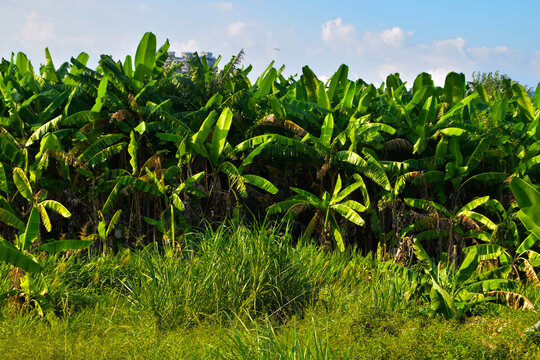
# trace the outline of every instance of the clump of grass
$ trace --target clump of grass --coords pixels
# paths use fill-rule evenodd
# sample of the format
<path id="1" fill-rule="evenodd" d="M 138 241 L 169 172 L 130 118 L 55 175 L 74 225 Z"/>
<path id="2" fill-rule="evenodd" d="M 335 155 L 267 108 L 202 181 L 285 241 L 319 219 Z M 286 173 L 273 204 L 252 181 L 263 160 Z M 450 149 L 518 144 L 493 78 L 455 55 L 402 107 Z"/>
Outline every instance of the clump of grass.
<path id="1" fill-rule="evenodd" d="M 184 236 L 181 255 L 165 251 L 161 252 L 155 244 L 149 246 L 135 259 L 139 272 L 135 275 L 128 276 L 124 281 L 129 300 L 140 309 L 154 313 L 159 323 L 165 327 L 171 327 L 211 321 L 223 322 L 228 316 L 246 314 L 250 316 L 266 315 L 278 319 L 300 311 L 312 299 L 314 288 L 313 283 L 307 275 L 305 264 L 300 263 L 300 259 L 296 256 L 287 236 L 280 235 L 277 229 L 268 226 L 250 227 L 240 225 L 227 227 L 223 225 L 214 231 L 210 228 Z"/>
<path id="2" fill-rule="evenodd" d="M 242 322 L 240 327 L 232 328 L 229 333 L 225 342 L 223 348 L 216 358 L 223 359 L 253 360 L 288 359 L 311 359 L 315 360 L 340 359 L 345 357 L 337 357 L 335 352 L 330 348 L 328 334 L 321 334 L 317 329 L 313 320 L 310 328 L 305 332 L 300 332 L 295 326 L 279 327 L 269 319 L 259 323 L 249 318 L 248 322 Z"/>

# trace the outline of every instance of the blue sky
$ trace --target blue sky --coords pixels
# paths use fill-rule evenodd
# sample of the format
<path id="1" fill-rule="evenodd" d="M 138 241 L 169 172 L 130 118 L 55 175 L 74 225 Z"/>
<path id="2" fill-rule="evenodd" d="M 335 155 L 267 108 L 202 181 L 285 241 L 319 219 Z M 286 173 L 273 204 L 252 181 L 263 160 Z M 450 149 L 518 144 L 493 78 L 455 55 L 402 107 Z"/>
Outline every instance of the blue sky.
<path id="1" fill-rule="evenodd" d="M 146 31 L 155 32 L 160 46 L 168 37 L 172 51 L 210 51 L 223 56 L 222 65 L 243 47 L 246 53 L 244 63 L 254 65 L 253 76 L 261 73 L 271 60 L 276 60 L 277 66 L 286 65 L 286 75 L 300 74 L 302 66 L 309 65 L 322 80 L 332 75 L 343 62 L 350 66 L 349 76 L 380 84 L 389 73 L 398 72 L 411 83 L 419 72 L 429 72 L 440 86 L 449 71 L 464 72 L 469 80 L 473 71 L 499 71 L 524 84 L 535 87 L 540 81 L 540 1 L 456 0 L 451 2 L 387 0 L 383 2 L 372 1 L 260 0 L 229 1 L 109 0 L 80 1 L 66 0 L 2 0 L 0 4 L 2 40 L 0 44 L 0 57 L 9 58 L 12 52 L 24 51 L 36 66 L 44 61 L 44 48 L 48 45 L 57 66 L 84 51 L 89 53 L 91 66 L 96 66 L 100 54 L 108 54 L 120 60 L 128 54 L 134 54 L 139 40 Z"/>

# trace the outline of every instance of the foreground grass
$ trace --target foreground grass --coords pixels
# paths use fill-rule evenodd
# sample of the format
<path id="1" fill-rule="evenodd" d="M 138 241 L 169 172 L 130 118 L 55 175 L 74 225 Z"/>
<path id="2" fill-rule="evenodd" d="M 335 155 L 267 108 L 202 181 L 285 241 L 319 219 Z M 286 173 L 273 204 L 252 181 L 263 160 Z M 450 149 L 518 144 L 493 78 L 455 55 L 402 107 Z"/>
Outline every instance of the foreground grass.
<path id="1" fill-rule="evenodd" d="M 43 319 L 36 315 L 35 307 L 14 314 L 6 302 L 0 310 L 0 351 L 3 359 L 126 359 L 300 359 L 485 358 L 492 359 L 540 357 L 540 341 L 521 334 L 540 319 L 536 312 L 512 310 L 497 304 L 488 304 L 475 308 L 473 313 L 458 321 L 428 315 L 419 303 L 405 299 L 406 288 L 390 273 L 380 270 L 376 260 L 353 253 L 324 253 L 309 245 L 290 246 L 290 239 L 269 229 L 222 228 L 188 236 L 180 252 L 166 254 L 152 246 L 142 251 L 120 250 L 116 255 L 49 258 L 44 278 L 49 294 L 41 296 L 37 288 L 33 298 L 45 308 Z M 8 290 L 7 266 L 2 271 L 2 290 Z M 538 297 L 533 289 L 528 289 L 528 295 L 538 307 Z"/>
<path id="2" fill-rule="evenodd" d="M 328 312 L 313 307 L 303 319 L 293 318 L 283 325 L 265 321 L 233 322 L 229 325 L 202 324 L 191 327 L 163 330 L 151 315 L 138 312 L 126 307 L 89 309 L 63 318 L 51 316 L 44 320 L 23 316 L 3 319 L 0 334 L 0 346 L 4 359 L 62 359 L 122 359 L 126 358 L 141 359 L 342 359 L 447 358 L 485 358 L 496 359 L 519 358 L 538 358 L 540 347 L 538 343 L 521 335 L 526 328 L 538 318 L 536 313 L 497 309 L 497 316 L 473 316 L 462 322 L 437 318 L 412 317 L 396 312 L 379 313 L 374 308 L 365 308 L 355 305 L 347 312 Z"/>

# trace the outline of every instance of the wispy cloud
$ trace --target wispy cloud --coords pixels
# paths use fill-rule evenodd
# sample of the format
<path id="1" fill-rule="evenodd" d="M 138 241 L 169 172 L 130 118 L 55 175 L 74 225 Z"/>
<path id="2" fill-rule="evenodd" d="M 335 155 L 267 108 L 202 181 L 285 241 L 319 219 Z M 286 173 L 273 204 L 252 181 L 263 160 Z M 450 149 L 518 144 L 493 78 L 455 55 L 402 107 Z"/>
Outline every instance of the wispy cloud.
<path id="1" fill-rule="evenodd" d="M 18 35 L 16 37 L 23 46 L 47 46 L 47 42 L 55 39 L 56 35 L 56 27 L 55 23 L 44 20 L 38 16 L 37 12 L 31 12 L 25 15 L 25 21 L 20 27 Z"/>
<path id="2" fill-rule="evenodd" d="M 351 24 L 347 23 L 343 23 L 342 18 L 336 18 L 338 19 L 331 20 L 324 23 L 321 28 L 321 38 L 324 43 L 331 46 L 338 45 L 341 43 L 354 41 L 355 33 L 355 27 Z"/>
<path id="3" fill-rule="evenodd" d="M 179 52 L 186 52 L 203 51 L 207 49 L 201 49 L 198 41 L 194 39 L 190 39 L 184 42 L 180 42 L 176 41 L 171 44 L 170 49 Z"/>
<path id="4" fill-rule="evenodd" d="M 404 30 L 399 27 L 394 27 L 392 28 L 383 30 L 382 32 L 373 32 L 369 31 L 365 33 L 363 37 L 363 41 L 365 42 L 371 47 L 390 46 L 396 48 L 402 46 L 405 40 L 406 34 Z"/>
<path id="5" fill-rule="evenodd" d="M 220 11 L 229 11 L 233 9 L 234 7 L 232 3 L 230 2 L 215 2 L 211 4 Z"/>
<path id="6" fill-rule="evenodd" d="M 228 24 L 227 31 L 229 35 L 229 36 L 236 37 L 243 34 L 247 28 L 247 24 L 244 22 L 236 22 L 229 25 Z"/>

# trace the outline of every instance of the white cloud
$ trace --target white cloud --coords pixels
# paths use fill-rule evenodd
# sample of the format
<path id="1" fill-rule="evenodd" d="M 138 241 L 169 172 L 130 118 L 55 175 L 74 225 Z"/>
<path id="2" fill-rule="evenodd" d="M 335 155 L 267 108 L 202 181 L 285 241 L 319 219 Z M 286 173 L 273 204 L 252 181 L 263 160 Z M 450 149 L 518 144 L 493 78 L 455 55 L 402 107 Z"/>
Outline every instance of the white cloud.
<path id="1" fill-rule="evenodd" d="M 308 57 L 318 57 L 323 53 L 323 49 L 319 47 L 317 48 L 307 48 L 306 47 L 305 52 Z"/>
<path id="2" fill-rule="evenodd" d="M 354 41 L 355 27 L 351 24 L 347 24 L 343 23 L 342 18 L 338 18 L 333 20 L 328 21 L 322 25 L 321 30 L 321 37 L 323 42 L 328 45 L 332 45 L 338 44 L 344 42 L 349 42 Z"/>
<path id="3" fill-rule="evenodd" d="M 139 4 L 138 6 L 137 4 L 137 9 L 142 12 L 144 12 L 148 10 L 148 6 L 145 4 Z"/>
<path id="4" fill-rule="evenodd" d="M 383 64 L 378 66 L 377 70 L 377 74 L 381 79 L 385 79 L 389 74 L 393 74 L 394 73 L 399 72 L 399 64 L 393 63 L 385 63 Z"/>
<path id="5" fill-rule="evenodd" d="M 364 33 L 362 37 L 360 46 L 364 49 L 368 49 L 373 52 L 390 51 L 394 51 L 393 49 L 401 48 L 405 45 L 408 37 L 412 36 L 413 31 L 406 32 L 399 27 L 392 27 L 379 32 L 368 31 Z"/>
<path id="6" fill-rule="evenodd" d="M 184 42 L 180 42 L 176 41 L 171 44 L 171 50 L 173 50 L 179 52 L 188 52 L 201 51 L 206 49 L 200 49 L 199 47 L 199 43 L 194 39 L 190 39 Z"/>
<path id="7" fill-rule="evenodd" d="M 405 38 L 405 33 L 401 28 L 397 27 L 393 27 L 392 29 L 387 29 L 383 31 L 380 35 L 381 38 L 383 42 L 389 45 L 394 47 L 398 47 L 401 46 Z"/>
<path id="8" fill-rule="evenodd" d="M 233 9 L 233 4 L 230 2 L 216 2 L 212 4 L 220 11 L 229 11 Z"/>
<path id="9" fill-rule="evenodd" d="M 425 72 L 426 72 L 432 76 L 432 79 L 436 85 L 440 86 L 444 85 L 444 84 L 447 74 L 455 70 L 450 67 L 440 67 L 438 68 L 427 69 Z"/>
<path id="10" fill-rule="evenodd" d="M 456 37 L 458 38 L 452 39 L 433 41 L 433 48 L 437 51 L 452 51 L 450 52 L 456 51 L 463 56 L 465 56 L 465 46 L 468 41 L 461 37 Z"/>
<path id="11" fill-rule="evenodd" d="M 36 12 L 31 12 L 25 15 L 25 21 L 22 25 L 18 34 L 16 37 L 24 46 L 38 45 L 47 46 L 46 42 L 54 40 L 56 35 L 55 24 L 51 22 L 41 20 L 41 19 Z"/>
<path id="12" fill-rule="evenodd" d="M 230 24 L 227 28 L 228 35 L 234 37 L 244 34 L 246 27 L 247 29 L 247 24 L 244 22 L 238 22 Z"/>
<path id="13" fill-rule="evenodd" d="M 485 46 L 477 47 L 467 48 L 467 52 L 478 62 L 491 62 L 494 58 L 503 56 L 507 55 L 511 51 L 505 46 L 500 46 L 492 48 L 489 48 Z"/>

